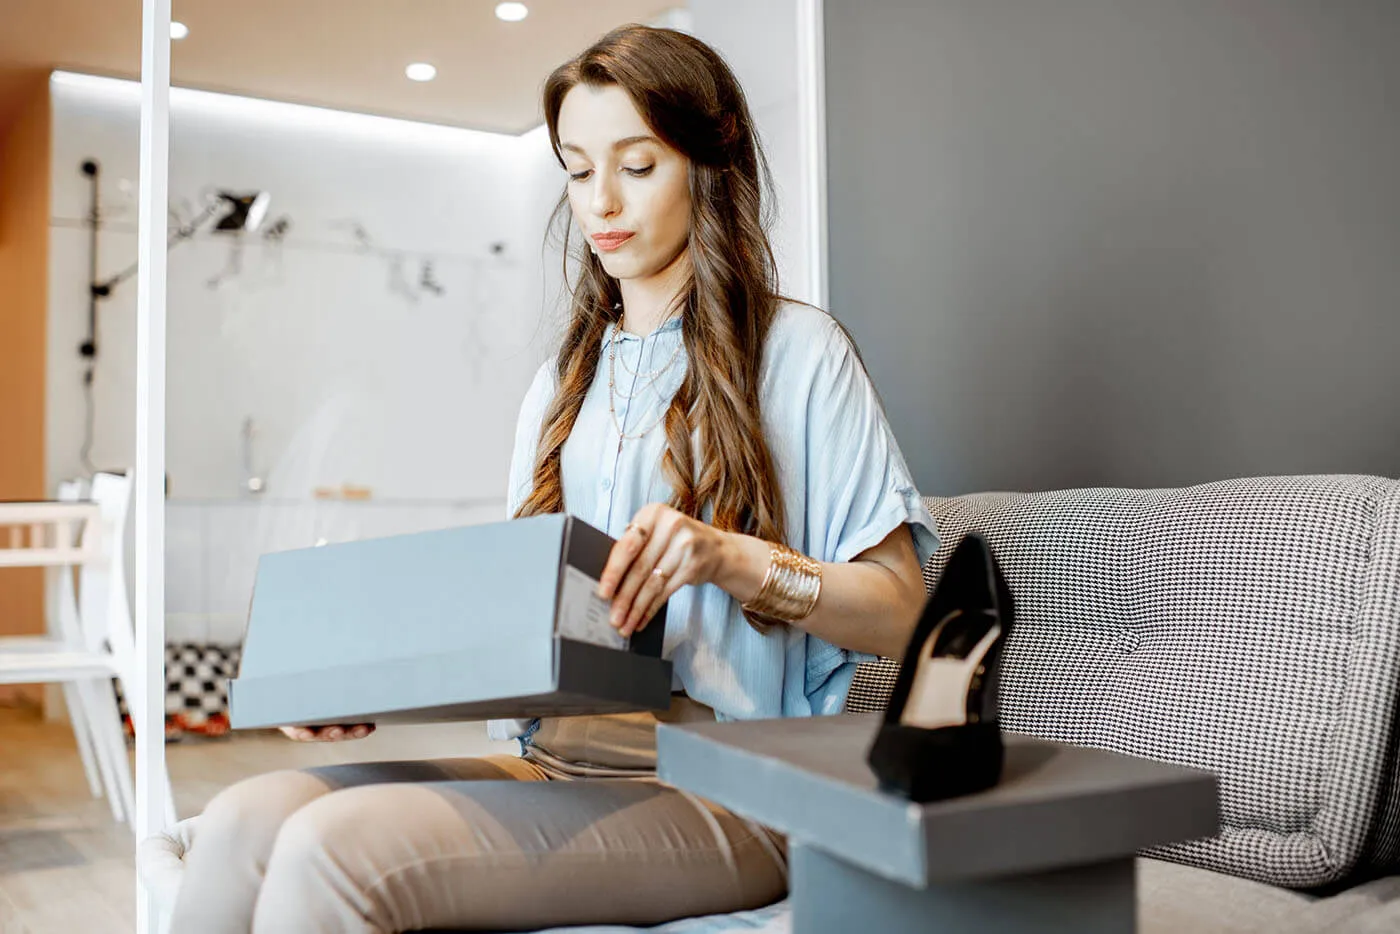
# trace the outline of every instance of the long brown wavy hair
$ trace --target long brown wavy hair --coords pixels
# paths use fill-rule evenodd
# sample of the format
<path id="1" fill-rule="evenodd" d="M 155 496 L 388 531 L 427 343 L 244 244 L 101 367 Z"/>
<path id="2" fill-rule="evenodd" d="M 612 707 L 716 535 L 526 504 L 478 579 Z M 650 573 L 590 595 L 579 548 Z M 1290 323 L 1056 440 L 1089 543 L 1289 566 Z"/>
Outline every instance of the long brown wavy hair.
<path id="1" fill-rule="evenodd" d="M 786 541 L 784 509 L 773 461 L 761 427 L 759 393 L 763 348 L 780 300 L 774 256 L 766 232 L 767 213 L 761 192 L 772 180 L 740 85 L 723 59 L 705 43 L 678 31 L 631 25 L 612 31 L 549 76 L 544 88 L 544 111 L 553 151 L 563 167 L 557 121 L 565 95 L 577 85 L 621 87 L 653 133 L 688 159 L 692 218 L 687 248 L 693 273 L 681 299 L 682 334 L 690 366 L 664 417 L 667 446 L 661 467 L 674 492 L 669 505 L 698 520 L 708 504 L 714 528 L 754 535 L 769 541 Z M 579 271 L 557 362 L 557 391 L 544 417 L 533 470 L 533 489 L 515 513 L 519 517 L 564 511 L 560 456 L 597 370 L 606 326 L 621 319 L 619 285 L 586 247 L 570 255 L 571 214 L 566 191 L 552 212 L 551 229 L 562 223 L 566 273 L 572 262 Z M 751 625 L 763 632 L 772 621 L 746 613 Z M 699 465 L 692 455 L 692 433 L 698 438 Z"/>

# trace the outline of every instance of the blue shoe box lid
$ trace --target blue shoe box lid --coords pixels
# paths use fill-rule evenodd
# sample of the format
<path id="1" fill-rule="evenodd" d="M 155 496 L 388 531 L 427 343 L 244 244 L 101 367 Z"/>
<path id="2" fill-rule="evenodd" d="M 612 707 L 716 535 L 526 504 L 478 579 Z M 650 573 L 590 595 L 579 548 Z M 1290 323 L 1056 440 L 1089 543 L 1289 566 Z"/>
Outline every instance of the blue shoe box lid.
<path id="1" fill-rule="evenodd" d="M 666 610 L 630 640 L 622 640 L 607 623 L 608 603 L 593 593 L 614 540 L 576 517 L 560 514 L 274 553 L 260 558 L 239 674 L 229 685 L 230 717 L 233 728 L 352 722 L 407 722 L 591 714 L 668 708 L 671 694 L 671 663 L 660 659 Z"/>

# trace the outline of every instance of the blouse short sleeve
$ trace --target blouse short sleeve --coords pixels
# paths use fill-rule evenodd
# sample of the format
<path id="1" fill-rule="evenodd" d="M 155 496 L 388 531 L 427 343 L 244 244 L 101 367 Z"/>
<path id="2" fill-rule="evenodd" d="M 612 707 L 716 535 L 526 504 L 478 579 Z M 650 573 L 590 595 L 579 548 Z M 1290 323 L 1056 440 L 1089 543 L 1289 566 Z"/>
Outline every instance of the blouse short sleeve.
<path id="1" fill-rule="evenodd" d="M 935 523 L 923 503 L 909 469 L 886 418 L 881 401 L 850 339 L 835 321 L 827 317 L 820 353 L 814 358 L 806 409 L 806 544 L 809 555 L 825 562 L 846 562 L 879 543 L 901 524 L 908 525 L 921 567 L 939 546 Z"/>

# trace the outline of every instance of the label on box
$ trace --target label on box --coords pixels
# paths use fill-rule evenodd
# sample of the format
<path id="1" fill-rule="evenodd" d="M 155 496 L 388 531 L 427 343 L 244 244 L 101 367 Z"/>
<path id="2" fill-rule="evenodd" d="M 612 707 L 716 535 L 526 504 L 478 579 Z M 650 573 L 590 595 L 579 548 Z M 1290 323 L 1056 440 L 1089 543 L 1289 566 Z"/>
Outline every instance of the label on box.
<path id="1" fill-rule="evenodd" d="M 623 637 L 609 624 L 610 601 L 596 595 L 598 581 L 572 565 L 564 567 L 559 605 L 558 631 L 560 635 L 580 641 L 616 649 L 627 650 L 629 640 Z"/>

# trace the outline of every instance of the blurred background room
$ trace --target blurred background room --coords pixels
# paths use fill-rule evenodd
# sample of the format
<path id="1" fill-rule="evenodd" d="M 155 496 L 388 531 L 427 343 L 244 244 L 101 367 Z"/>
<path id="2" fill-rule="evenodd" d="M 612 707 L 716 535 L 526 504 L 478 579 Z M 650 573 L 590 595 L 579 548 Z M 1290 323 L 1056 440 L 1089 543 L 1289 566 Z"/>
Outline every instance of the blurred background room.
<path id="1" fill-rule="evenodd" d="M 275 733 L 229 734 L 225 680 L 235 672 L 259 555 L 272 551 L 504 519 L 507 468 L 519 402 L 555 334 L 563 302 L 561 244 L 545 227 L 565 181 L 543 131 L 539 92 L 547 73 L 613 27 L 634 21 L 694 31 L 725 51 L 745 82 L 781 188 L 798 180 L 796 3 L 659 0 L 427 0 L 402 5 L 359 0 L 178 1 L 173 7 L 169 180 L 166 538 L 166 729 L 175 814 L 189 817 L 232 780 L 271 769 L 336 761 L 502 751 L 478 724 L 386 727 L 362 743 L 298 745 Z M 132 719 L 115 672 L 131 677 L 136 383 L 141 11 L 140 0 L 5 0 L 0 38 L 0 437 L 0 539 L 0 660 L 72 632 L 83 649 L 42 670 L 29 655 L 0 672 L 0 931 L 128 931 L 134 923 L 129 743 Z M 796 198 L 773 229 L 791 293 L 810 298 L 806 219 Z M 73 539 L 72 555 L 54 553 L 57 536 Z"/>
<path id="2" fill-rule="evenodd" d="M 1100 487 L 1162 488 L 1276 474 L 1400 475 L 1400 5 L 1393 0 L 686 0 L 173 0 L 169 153 L 165 525 L 166 735 L 174 818 L 195 815 L 218 790 L 248 774 L 320 763 L 502 752 L 479 723 L 386 727 L 361 742 L 298 745 L 273 732 L 228 732 L 226 681 L 237 665 L 259 554 L 504 519 L 508 461 L 520 399 L 556 335 L 565 296 L 563 253 L 546 223 L 565 183 L 541 124 L 540 87 L 550 71 L 615 26 L 636 21 L 687 30 L 717 47 L 742 81 L 773 171 L 773 239 L 784 294 L 828 307 L 854 334 L 923 495 Z M 0 932 L 128 932 L 136 919 L 129 703 L 117 690 L 133 673 L 133 571 L 141 0 L 0 0 Z M 1214 697 L 1173 681 L 1165 694 Z"/>

